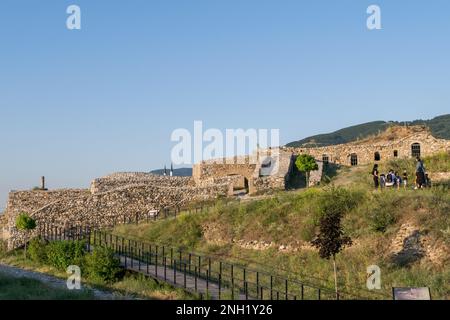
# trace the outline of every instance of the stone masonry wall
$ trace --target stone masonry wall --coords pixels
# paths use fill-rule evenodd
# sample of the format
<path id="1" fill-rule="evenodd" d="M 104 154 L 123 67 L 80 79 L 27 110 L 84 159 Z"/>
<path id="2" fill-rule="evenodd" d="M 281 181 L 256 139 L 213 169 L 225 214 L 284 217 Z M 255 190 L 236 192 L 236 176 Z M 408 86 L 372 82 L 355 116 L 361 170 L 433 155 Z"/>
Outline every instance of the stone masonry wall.
<path id="1" fill-rule="evenodd" d="M 296 154 L 307 153 L 322 161 L 324 156 L 328 156 L 328 161 L 332 163 L 351 166 L 351 154 L 356 155 L 358 165 L 375 163 L 375 152 L 379 153 L 380 157 L 379 161 L 383 161 L 396 158 L 406 158 L 411 157 L 412 153 L 412 145 L 416 143 L 420 144 L 420 150 L 421 156 L 427 156 L 435 154 L 439 152 L 450 152 L 450 140 L 440 139 L 433 137 L 428 129 L 418 126 L 413 127 L 396 127 L 389 130 L 378 138 L 364 140 L 345 144 L 315 148 L 285 148 L 285 150 Z M 398 155 L 395 158 L 394 152 Z"/>
<path id="2" fill-rule="evenodd" d="M 286 186 L 286 179 L 292 167 L 292 153 L 272 149 L 270 150 L 264 150 L 260 151 L 263 156 L 257 157 L 238 157 L 227 159 L 219 159 L 207 161 L 194 165 L 193 172 L 193 178 L 197 186 L 201 186 L 212 181 L 222 181 L 226 179 L 233 184 L 233 176 L 243 177 L 247 179 L 250 194 L 269 192 L 275 190 L 284 190 Z M 262 160 L 270 158 L 274 165 L 269 175 L 259 175 L 262 168 Z"/>
<path id="3" fill-rule="evenodd" d="M 125 172 L 123 173 L 117 173 L 104 177 L 96 179 L 91 183 L 91 187 L 90 189 L 92 194 L 113 190 L 119 187 L 123 187 L 137 185 L 156 185 L 160 186 L 173 187 L 194 186 L 195 184 L 192 177 L 177 177 L 163 176 L 146 173 L 142 173 L 138 172 L 134 173 Z"/>
<path id="4" fill-rule="evenodd" d="M 151 186 L 146 184 L 120 187 L 110 191 L 92 194 L 89 190 L 63 190 L 44 192 L 46 191 L 25 191 L 11 193 L 6 212 L 8 247 L 13 248 L 24 244 L 24 233 L 19 231 L 15 227 L 16 216 L 22 212 L 27 212 L 40 224 L 51 224 L 59 226 L 92 225 L 99 227 L 111 225 L 113 221 L 121 221 L 125 218 L 133 218 L 138 214 L 144 214 L 151 210 L 185 205 L 192 201 L 206 200 L 228 195 L 228 184 L 221 184 L 205 187 L 169 187 L 155 185 Z"/>

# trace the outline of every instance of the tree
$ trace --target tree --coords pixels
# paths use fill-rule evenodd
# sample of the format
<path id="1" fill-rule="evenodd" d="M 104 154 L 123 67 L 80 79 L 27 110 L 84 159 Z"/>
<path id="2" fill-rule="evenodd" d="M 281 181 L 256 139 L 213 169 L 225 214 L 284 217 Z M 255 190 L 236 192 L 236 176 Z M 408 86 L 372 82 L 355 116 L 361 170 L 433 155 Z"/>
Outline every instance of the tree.
<path id="1" fill-rule="evenodd" d="M 297 157 L 297 158 L 295 163 L 297 168 L 300 172 L 305 172 L 306 176 L 306 184 L 308 188 L 309 186 L 309 179 L 310 171 L 318 170 L 319 168 L 317 163 L 313 157 L 307 154 L 302 154 Z"/>
<path id="2" fill-rule="evenodd" d="M 320 218 L 320 231 L 316 238 L 311 242 L 314 247 L 318 248 L 320 257 L 328 260 L 332 257 L 333 261 L 334 275 L 335 284 L 336 298 L 339 298 L 337 279 L 336 255 L 343 250 L 346 246 L 350 246 L 352 242 L 351 238 L 345 235 L 341 225 L 341 221 L 343 213 L 338 210 L 334 210 L 326 213 Z"/>
<path id="3" fill-rule="evenodd" d="M 27 213 L 21 213 L 16 219 L 16 227 L 17 229 L 25 232 L 25 249 L 24 254 L 26 259 L 28 232 L 35 229 L 36 227 L 36 221 L 30 217 Z"/>

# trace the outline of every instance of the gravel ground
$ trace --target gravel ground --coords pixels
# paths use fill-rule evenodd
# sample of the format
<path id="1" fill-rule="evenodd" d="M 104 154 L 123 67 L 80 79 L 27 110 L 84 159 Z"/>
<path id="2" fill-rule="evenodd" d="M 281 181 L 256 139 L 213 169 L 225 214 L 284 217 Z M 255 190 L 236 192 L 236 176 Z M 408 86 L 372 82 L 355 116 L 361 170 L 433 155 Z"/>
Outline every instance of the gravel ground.
<path id="1" fill-rule="evenodd" d="M 20 278 L 22 277 L 34 279 L 40 281 L 49 285 L 50 286 L 61 289 L 67 288 L 66 284 L 66 280 L 51 276 L 40 272 L 30 271 L 2 264 L 0 264 L 0 272 L 1 272 L 12 277 Z M 120 299 L 124 298 L 118 296 L 113 293 L 92 288 L 86 285 L 82 285 L 82 289 L 87 289 L 92 291 L 96 299 L 105 300 Z"/>

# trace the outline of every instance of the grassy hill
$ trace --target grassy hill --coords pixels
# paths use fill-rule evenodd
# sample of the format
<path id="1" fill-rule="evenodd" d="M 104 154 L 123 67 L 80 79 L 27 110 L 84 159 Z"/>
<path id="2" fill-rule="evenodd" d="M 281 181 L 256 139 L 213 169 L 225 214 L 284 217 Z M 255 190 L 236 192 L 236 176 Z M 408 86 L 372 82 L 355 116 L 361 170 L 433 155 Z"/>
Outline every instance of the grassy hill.
<path id="1" fill-rule="evenodd" d="M 410 122 L 398 122 L 392 121 L 388 122 L 382 121 L 376 121 L 353 126 L 341 129 L 331 133 L 316 135 L 297 141 L 286 144 L 290 147 L 309 146 L 325 146 L 346 143 L 367 137 L 378 133 L 393 125 L 425 125 L 429 127 L 433 135 L 438 138 L 450 139 L 450 114 L 448 115 L 439 116 L 429 120 L 417 120 Z"/>
<path id="2" fill-rule="evenodd" d="M 426 190 L 407 189 L 378 191 L 372 189 L 368 167 L 359 167 L 339 171 L 330 184 L 324 187 L 292 192 L 281 192 L 270 198 L 245 202 L 218 202 L 207 213 L 185 214 L 175 219 L 157 221 L 149 224 L 118 226 L 113 232 L 138 239 L 185 249 L 226 260 L 235 262 L 250 268 L 283 274 L 325 287 L 333 288 L 333 275 L 331 262 L 320 258 L 317 252 L 310 244 L 318 229 L 318 221 L 325 203 L 344 208 L 346 213 L 344 223 L 346 233 L 352 237 L 354 245 L 342 252 L 338 258 L 340 288 L 353 293 L 366 292 L 366 267 L 375 264 L 381 267 L 383 288 L 375 298 L 390 299 L 392 286 L 429 286 L 434 299 L 450 299 L 450 269 L 449 265 L 450 231 L 450 191 L 444 187 Z M 450 156 L 441 155 L 425 159 L 429 172 L 449 170 Z M 381 171 L 396 166 L 410 170 L 414 164 L 401 161 L 382 164 Z"/>

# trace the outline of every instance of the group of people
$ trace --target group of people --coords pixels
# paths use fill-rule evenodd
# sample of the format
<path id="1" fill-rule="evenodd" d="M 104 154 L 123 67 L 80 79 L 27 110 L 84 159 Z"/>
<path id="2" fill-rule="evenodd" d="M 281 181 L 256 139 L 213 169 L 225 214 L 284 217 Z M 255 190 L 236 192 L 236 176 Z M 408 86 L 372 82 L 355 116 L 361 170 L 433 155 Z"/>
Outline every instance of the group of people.
<path id="1" fill-rule="evenodd" d="M 380 174 L 378 168 L 378 164 L 375 164 L 371 173 L 373 178 L 375 189 L 379 188 L 383 189 L 387 187 L 399 188 L 402 187 L 406 189 L 408 185 L 408 175 L 406 170 L 400 175 L 398 171 L 391 170 L 386 174 Z M 415 184 L 415 189 L 420 189 L 432 186 L 431 185 L 431 182 L 426 171 L 422 160 L 418 156 L 416 159 L 416 168 L 415 173 L 416 177 Z"/>

